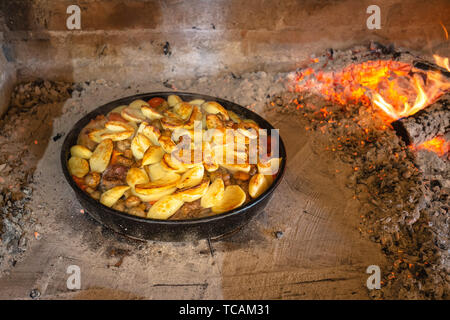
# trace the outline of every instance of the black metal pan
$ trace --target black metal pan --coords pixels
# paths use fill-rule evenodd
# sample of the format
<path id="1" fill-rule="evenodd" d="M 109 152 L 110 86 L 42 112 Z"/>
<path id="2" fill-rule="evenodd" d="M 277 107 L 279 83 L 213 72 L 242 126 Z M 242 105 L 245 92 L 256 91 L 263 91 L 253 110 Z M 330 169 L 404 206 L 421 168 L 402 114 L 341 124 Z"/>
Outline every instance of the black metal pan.
<path id="1" fill-rule="evenodd" d="M 215 238 L 233 231 L 247 224 L 251 219 L 265 208 L 282 178 L 286 167 L 286 152 L 284 144 L 280 136 L 279 143 L 279 155 L 282 159 L 278 173 L 272 185 L 262 195 L 243 206 L 226 213 L 204 218 L 185 220 L 159 220 L 142 218 L 117 211 L 103 205 L 92 198 L 78 187 L 68 171 L 67 162 L 70 156 L 70 148 L 76 144 L 79 133 L 88 123 L 98 115 L 105 115 L 117 106 L 129 104 L 134 100 L 139 99 L 146 101 L 154 97 L 166 98 L 172 94 L 177 94 L 185 101 L 196 99 L 203 99 L 207 101 L 216 101 L 227 109 L 231 110 L 243 118 L 252 119 L 263 129 L 274 129 L 268 122 L 257 114 L 241 106 L 229 101 L 201 94 L 176 92 L 156 92 L 135 95 L 110 102 L 94 110 L 78 121 L 67 135 L 63 144 L 61 152 L 61 165 L 65 177 L 85 211 L 97 221 L 117 232 L 133 238 L 150 240 L 167 241 L 189 241 L 207 238 Z"/>

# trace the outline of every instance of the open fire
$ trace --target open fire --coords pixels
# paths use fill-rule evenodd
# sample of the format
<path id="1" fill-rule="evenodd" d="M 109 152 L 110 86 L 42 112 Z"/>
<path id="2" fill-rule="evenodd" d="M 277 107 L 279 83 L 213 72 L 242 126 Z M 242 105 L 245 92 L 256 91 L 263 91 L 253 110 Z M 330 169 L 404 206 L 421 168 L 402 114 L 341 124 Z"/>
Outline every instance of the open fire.
<path id="1" fill-rule="evenodd" d="M 367 107 L 372 107 L 375 113 L 387 123 L 413 115 L 425 108 L 437 100 L 450 88 L 450 80 L 438 70 L 429 70 L 425 71 L 417 68 L 410 64 L 392 60 L 377 60 L 353 64 L 337 72 L 327 71 L 315 71 L 312 67 L 298 73 L 294 82 L 294 91 L 299 92 L 309 91 L 317 93 L 332 102 L 345 106 L 349 104 L 361 104 Z M 421 144 L 420 148 L 424 148 L 443 155 L 448 145 L 444 138 L 440 137 Z M 449 59 L 434 55 L 436 65 L 445 70 L 449 70 Z M 319 59 L 314 59 L 313 63 L 319 63 Z"/>

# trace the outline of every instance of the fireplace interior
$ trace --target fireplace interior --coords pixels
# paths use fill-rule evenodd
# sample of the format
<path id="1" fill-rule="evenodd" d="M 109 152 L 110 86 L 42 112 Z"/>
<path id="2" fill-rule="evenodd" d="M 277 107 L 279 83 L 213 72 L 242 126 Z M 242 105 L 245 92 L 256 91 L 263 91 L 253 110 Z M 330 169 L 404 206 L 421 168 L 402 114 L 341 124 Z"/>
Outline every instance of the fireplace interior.
<path id="1" fill-rule="evenodd" d="M 449 196 L 450 192 L 449 147 L 450 48 L 448 38 L 450 7 L 448 0 L 330 1 L 326 0 L 284 1 L 209 1 L 85 0 L 81 1 L 13 0 L 0 2 L 0 299 L 449 299 L 450 291 Z M 230 100 L 257 112 L 278 129 L 287 149 L 287 172 L 268 206 L 245 227 L 218 238 L 184 242 L 136 241 L 107 229 L 87 215 L 62 175 L 59 159 L 63 138 L 80 118 L 104 103 L 139 93 L 160 91 L 193 92 Z M 81 289 L 67 289 L 68 267 L 77 265 L 81 271 Z M 376 265 L 381 269 L 381 289 L 367 288 L 368 267 Z M 67 7 L 74 4 L 80 8 L 81 29 L 69 30 Z M 375 4 L 380 8 L 380 29 L 367 29 L 368 7 Z"/>

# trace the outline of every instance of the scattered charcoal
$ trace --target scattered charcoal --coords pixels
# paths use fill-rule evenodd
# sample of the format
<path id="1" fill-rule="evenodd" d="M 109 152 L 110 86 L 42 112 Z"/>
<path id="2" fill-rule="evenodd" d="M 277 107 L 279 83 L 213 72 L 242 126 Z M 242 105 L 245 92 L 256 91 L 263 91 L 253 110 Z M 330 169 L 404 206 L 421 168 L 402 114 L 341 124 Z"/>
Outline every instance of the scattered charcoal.
<path id="1" fill-rule="evenodd" d="M 65 133 L 58 133 L 52 138 L 54 142 L 55 142 L 60 139 L 60 138 L 64 136 Z"/>
<path id="2" fill-rule="evenodd" d="M 284 235 L 282 231 L 277 231 L 275 232 L 275 236 L 277 239 L 281 239 Z"/>
<path id="3" fill-rule="evenodd" d="M 171 56 L 172 52 L 171 49 L 169 42 L 166 42 L 163 47 L 163 51 L 164 55 L 169 56 Z"/>
<path id="4" fill-rule="evenodd" d="M 37 289 L 32 289 L 30 292 L 30 297 L 33 299 L 39 298 L 41 295 L 40 291 Z"/>

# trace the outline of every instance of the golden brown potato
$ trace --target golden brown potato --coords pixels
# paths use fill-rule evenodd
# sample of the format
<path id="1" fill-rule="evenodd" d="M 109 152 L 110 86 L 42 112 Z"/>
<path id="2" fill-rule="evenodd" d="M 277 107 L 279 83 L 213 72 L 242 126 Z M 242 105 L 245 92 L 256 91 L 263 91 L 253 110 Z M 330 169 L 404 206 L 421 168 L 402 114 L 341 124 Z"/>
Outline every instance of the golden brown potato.
<path id="1" fill-rule="evenodd" d="M 156 219 L 163 219 L 163 220 L 167 219 L 175 213 L 184 203 L 184 202 L 177 197 L 172 195 L 168 195 L 163 197 L 154 204 L 152 206 L 149 210 L 147 214 L 147 218 Z"/>
<path id="2" fill-rule="evenodd" d="M 223 213 L 234 209 L 240 207 L 244 203 L 246 199 L 246 195 L 242 188 L 237 185 L 231 185 L 226 187 L 222 199 L 219 203 L 212 207 L 212 211 L 215 213 Z"/>
<path id="3" fill-rule="evenodd" d="M 214 101 L 210 101 L 202 104 L 201 106 L 206 113 L 213 114 L 220 114 L 223 116 L 224 120 L 229 120 L 229 116 L 227 110 L 222 106 L 218 103 Z"/>
<path id="4" fill-rule="evenodd" d="M 149 138 L 153 145 L 160 145 L 159 141 L 158 140 L 161 135 L 161 133 L 159 129 L 154 126 L 148 124 L 148 123 L 142 122 L 137 132 L 138 133 L 145 135 L 148 139 Z"/>
<path id="5" fill-rule="evenodd" d="M 127 173 L 126 180 L 127 184 L 132 187 L 133 187 L 137 184 L 144 184 L 149 182 L 150 181 L 148 176 L 144 169 L 136 168 L 130 168 Z"/>
<path id="6" fill-rule="evenodd" d="M 125 123 L 121 121 L 108 121 L 107 123 L 106 121 L 105 128 L 107 129 L 114 132 L 129 131 L 133 131 L 134 133 L 134 127 L 129 124 Z"/>
<path id="7" fill-rule="evenodd" d="M 74 145 L 70 150 L 72 156 L 73 156 L 85 159 L 89 159 L 92 155 L 92 151 L 85 147 L 86 146 L 78 145 Z"/>
<path id="8" fill-rule="evenodd" d="M 172 117 L 162 117 L 164 118 L 160 119 L 160 122 L 163 128 L 167 130 L 173 130 L 181 128 L 183 128 L 183 121 L 179 119 Z"/>
<path id="9" fill-rule="evenodd" d="M 184 188 L 189 188 L 198 185 L 203 179 L 204 173 L 204 169 L 203 165 L 198 165 L 188 170 L 182 175 L 180 180 L 177 185 L 177 188 L 181 189 Z"/>
<path id="10" fill-rule="evenodd" d="M 249 193 L 252 198 L 256 198 L 262 194 L 264 192 L 270 187 L 271 183 L 266 177 L 266 176 L 260 173 L 258 173 L 253 176 L 250 180 L 249 185 Z"/>
<path id="11" fill-rule="evenodd" d="M 176 191 L 176 186 L 173 187 L 159 192 L 154 193 L 149 195 L 136 192 L 136 191 L 133 187 L 131 190 L 131 194 L 137 196 L 141 201 L 146 202 L 153 202 L 158 200 L 167 195 L 169 195 Z"/>
<path id="12" fill-rule="evenodd" d="M 223 197 L 225 188 L 223 180 L 220 178 L 216 178 L 214 182 L 210 184 L 207 190 L 201 199 L 201 206 L 204 208 L 210 208 L 220 203 Z"/>
<path id="13" fill-rule="evenodd" d="M 171 189 L 176 186 L 181 177 L 177 174 L 173 173 L 169 173 L 163 178 L 143 184 L 139 184 L 135 185 L 136 192 L 141 194 L 148 195 L 159 193 L 166 190 Z"/>
<path id="14" fill-rule="evenodd" d="M 203 180 L 202 182 L 191 187 L 188 187 L 175 191 L 173 195 L 177 197 L 181 200 L 185 202 L 192 202 L 197 200 L 201 198 L 205 194 L 208 189 L 208 188 L 210 181 L 208 180 Z"/>
<path id="15" fill-rule="evenodd" d="M 140 108 L 138 109 L 137 109 L 130 107 L 126 107 L 128 108 L 124 108 L 121 112 L 121 116 L 126 120 L 134 122 L 139 123 L 146 120 L 146 118 L 144 114 L 142 113 Z"/>
<path id="16" fill-rule="evenodd" d="M 155 120 L 160 119 L 164 116 L 154 108 L 150 106 L 142 106 L 141 108 L 141 112 L 142 112 L 144 116 L 151 120 Z"/>
<path id="17" fill-rule="evenodd" d="M 142 159 L 146 151 L 152 144 L 149 138 L 142 134 L 138 133 L 133 139 L 131 143 L 131 151 L 133 152 L 133 156 L 138 160 Z"/>
<path id="18" fill-rule="evenodd" d="M 169 136 L 160 136 L 158 140 L 159 141 L 159 145 L 161 145 L 161 146 L 166 153 L 171 153 L 175 150 L 176 146 L 176 145 Z"/>
<path id="19" fill-rule="evenodd" d="M 195 106 L 194 104 L 193 109 L 189 118 L 189 120 L 182 125 L 182 128 L 187 129 L 194 129 L 195 122 L 199 122 L 202 121 L 203 115 L 200 109 L 196 104 Z"/>
<path id="20" fill-rule="evenodd" d="M 195 99 L 188 102 L 190 103 L 188 104 L 200 106 L 206 101 L 202 99 Z"/>
<path id="21" fill-rule="evenodd" d="M 173 107 L 174 112 L 183 120 L 187 120 L 190 116 L 193 110 L 193 106 L 186 102 L 180 102 Z"/>
<path id="22" fill-rule="evenodd" d="M 162 147 L 160 146 L 153 145 L 148 148 L 144 154 L 142 161 L 142 166 L 154 164 L 158 162 L 160 162 L 164 155 L 164 151 Z"/>
<path id="23" fill-rule="evenodd" d="M 99 143 L 93 153 L 89 161 L 90 167 L 92 172 L 97 172 L 101 173 L 108 167 L 113 149 L 113 143 L 111 139 L 107 139 Z"/>
<path id="24" fill-rule="evenodd" d="M 223 128 L 224 126 L 223 122 L 221 121 L 217 115 L 213 114 L 208 114 L 206 117 L 206 125 L 208 129 Z"/>
<path id="25" fill-rule="evenodd" d="M 128 105 L 129 108 L 134 109 L 140 110 L 142 106 L 148 106 L 148 103 L 143 100 L 139 99 L 138 99 L 136 100 L 135 100 Z"/>
<path id="26" fill-rule="evenodd" d="M 274 175 L 278 172 L 280 163 L 281 163 L 281 158 L 272 158 L 266 161 L 265 161 L 261 159 L 257 164 L 258 172 L 265 175 Z"/>
<path id="27" fill-rule="evenodd" d="M 68 167 L 70 174 L 75 176 L 79 178 L 83 178 L 89 171 L 89 165 L 88 161 L 82 158 L 73 156 L 69 159 L 68 163 Z"/>
<path id="28" fill-rule="evenodd" d="M 181 102 L 182 102 L 182 100 L 179 96 L 175 95 L 169 95 L 167 99 L 167 101 L 170 107 L 172 107 Z"/>
<path id="29" fill-rule="evenodd" d="M 133 130 L 125 131 L 112 131 L 108 129 L 107 129 L 101 133 L 100 136 L 101 140 L 109 139 L 113 141 L 119 141 L 129 139 L 134 133 L 134 131 Z"/>
<path id="30" fill-rule="evenodd" d="M 130 186 L 117 186 L 108 190 L 101 195 L 100 200 L 101 203 L 106 206 L 111 207 L 122 197 L 125 192 L 126 191 L 130 189 Z"/>

